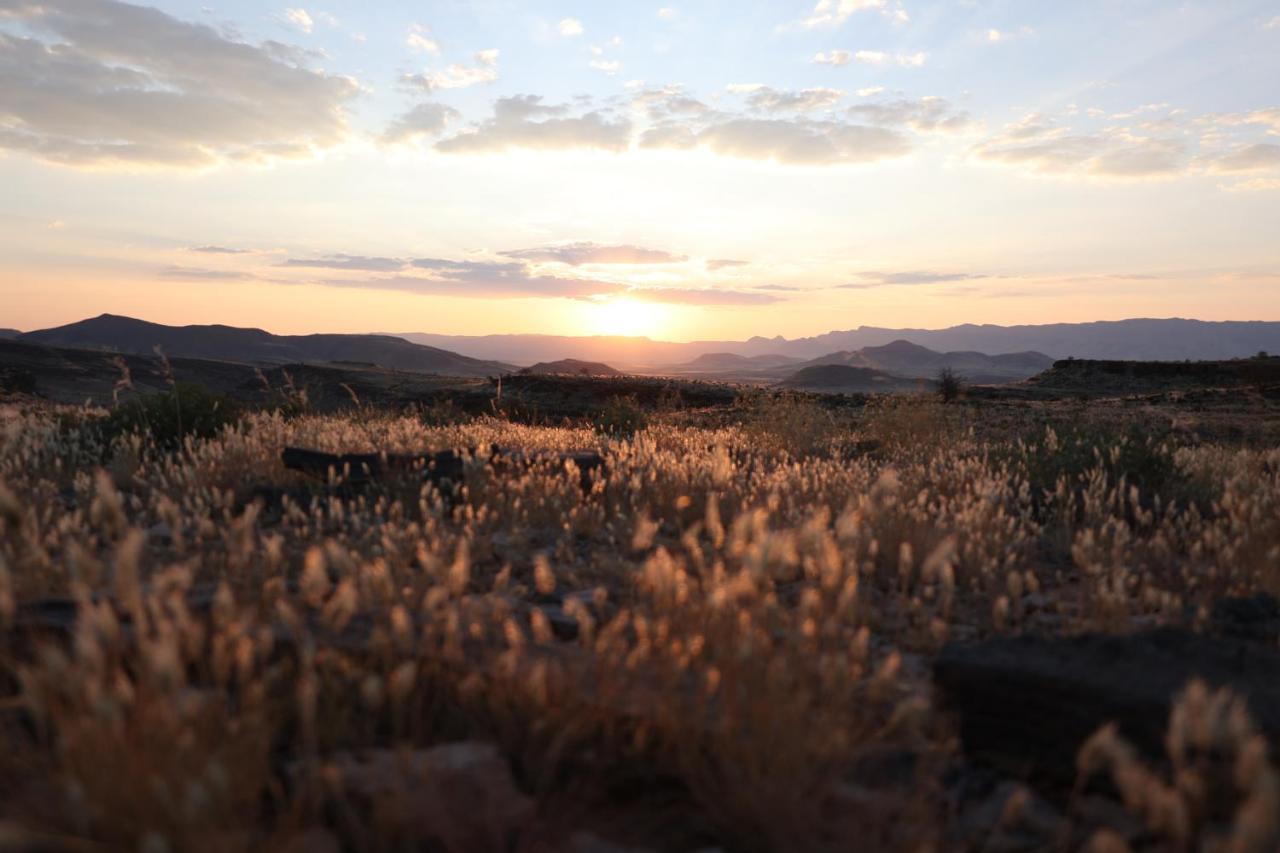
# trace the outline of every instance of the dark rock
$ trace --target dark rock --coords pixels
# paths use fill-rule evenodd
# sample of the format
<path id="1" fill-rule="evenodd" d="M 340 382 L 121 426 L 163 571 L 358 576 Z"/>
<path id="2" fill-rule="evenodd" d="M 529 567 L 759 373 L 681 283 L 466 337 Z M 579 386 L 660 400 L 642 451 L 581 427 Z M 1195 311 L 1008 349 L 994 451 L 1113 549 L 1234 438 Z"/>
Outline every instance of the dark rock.
<path id="1" fill-rule="evenodd" d="M 1116 722 L 1123 736 L 1149 757 L 1163 756 L 1166 726 L 1172 701 L 1190 680 L 1200 678 L 1213 688 L 1226 686 L 1245 698 L 1259 727 L 1275 748 L 1280 745 L 1280 654 L 1257 644 L 1169 629 L 1124 636 L 1087 635 L 1064 639 L 1013 637 L 946 646 L 934 664 L 934 676 L 942 704 L 957 715 L 965 753 L 1021 778 L 1033 778 L 1062 787 L 1075 782 L 1075 756 L 1082 742 L 1107 722 Z"/>
<path id="2" fill-rule="evenodd" d="M 1259 593 L 1249 597 L 1225 597 L 1214 601 L 1210 613 L 1210 625 L 1213 633 L 1226 637 L 1274 645 L 1280 644 L 1280 602 L 1269 594 Z"/>

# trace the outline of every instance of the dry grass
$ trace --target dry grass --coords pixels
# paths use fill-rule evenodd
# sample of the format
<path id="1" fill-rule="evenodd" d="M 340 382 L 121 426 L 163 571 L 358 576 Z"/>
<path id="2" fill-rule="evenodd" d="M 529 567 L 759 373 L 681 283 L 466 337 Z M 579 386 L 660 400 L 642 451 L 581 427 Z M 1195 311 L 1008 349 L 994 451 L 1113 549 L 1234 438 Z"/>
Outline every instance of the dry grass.
<path id="1" fill-rule="evenodd" d="M 103 446 L 91 412 L 6 407 L 0 441 L 0 667 L 4 690 L 0 801 L 14 830 L 143 850 L 390 849 L 563 849 L 577 829 L 663 849 L 808 850 L 947 848 L 952 838 L 935 771 L 953 747 L 931 704 L 926 663 L 942 642 L 1012 631 L 1068 632 L 1176 621 L 1223 593 L 1280 588 L 1280 452 L 1172 442 L 1144 449 L 1162 478 L 1134 486 L 1119 435 L 1098 434 L 1095 456 L 1067 465 L 1056 432 L 979 433 L 966 408 L 910 398 L 878 403 L 854 418 L 784 398 L 736 425 L 708 430 L 656 421 L 623 439 L 584 428 L 526 427 L 491 418 L 424 420 L 365 412 L 354 418 L 249 414 L 237 428 L 169 450 L 137 435 Z M 357 494 L 307 481 L 279 464 L 285 444 L 343 453 L 475 448 L 479 460 L 452 495 L 401 478 Z M 587 492 L 555 461 L 499 481 L 481 462 L 493 444 L 533 451 L 602 450 L 608 470 Z M 464 789 L 425 749 L 462 740 L 496 744 L 499 758 L 475 758 L 492 783 L 445 808 Z M 64 595 L 79 614 L 66 639 L 32 635 L 33 601 Z M 874 785 L 858 774 L 867 757 L 895 747 L 920 758 L 910 779 Z M 1193 483 L 1199 504 L 1168 497 Z"/>

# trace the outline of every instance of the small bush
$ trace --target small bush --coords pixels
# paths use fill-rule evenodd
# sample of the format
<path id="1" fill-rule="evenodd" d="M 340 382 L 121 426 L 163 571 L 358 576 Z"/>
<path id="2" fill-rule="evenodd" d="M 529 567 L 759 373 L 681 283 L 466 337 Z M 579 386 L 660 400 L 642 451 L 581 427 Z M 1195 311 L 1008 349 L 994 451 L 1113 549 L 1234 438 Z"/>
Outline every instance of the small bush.
<path id="1" fill-rule="evenodd" d="M 786 451 L 794 456 L 804 456 L 828 452 L 840 438 L 849 432 L 849 424 L 842 424 L 832 412 L 812 400 L 788 393 L 765 398 L 750 405 L 742 418 L 743 427 L 753 447 L 771 451 Z"/>
<path id="2" fill-rule="evenodd" d="M 617 438 L 629 438 L 648 426 L 648 416 L 633 396 L 610 398 L 593 420 L 593 427 L 597 433 Z"/>
<path id="3" fill-rule="evenodd" d="M 225 395 L 215 394 L 199 384 L 177 383 L 168 391 L 140 396 L 118 406 L 107 420 L 106 429 L 109 439 L 135 432 L 148 435 L 161 447 L 172 449 L 178 446 L 189 436 L 200 438 L 212 438 L 239 418 L 240 406 Z"/>
<path id="4" fill-rule="evenodd" d="M 938 395 L 944 403 L 950 403 L 959 399 L 964 391 L 964 378 L 950 367 L 944 367 L 939 371 L 936 381 Z"/>

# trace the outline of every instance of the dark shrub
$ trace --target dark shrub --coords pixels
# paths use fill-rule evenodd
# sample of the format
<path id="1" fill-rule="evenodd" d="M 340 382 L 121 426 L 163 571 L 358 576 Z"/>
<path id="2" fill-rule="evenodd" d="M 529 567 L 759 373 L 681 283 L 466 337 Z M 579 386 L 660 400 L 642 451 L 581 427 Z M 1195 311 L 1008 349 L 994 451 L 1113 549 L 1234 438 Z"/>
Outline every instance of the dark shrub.
<path id="1" fill-rule="evenodd" d="M 939 372 L 936 380 L 937 390 L 942 402 L 949 403 L 959 399 L 964 389 L 964 378 L 950 367 L 944 367 Z"/>
<path id="2" fill-rule="evenodd" d="M 593 420 L 593 427 L 598 433 L 617 438 L 629 438 L 648 425 L 648 416 L 632 396 L 610 398 Z"/>
<path id="3" fill-rule="evenodd" d="M 185 437 L 211 438 L 227 426 L 236 422 L 240 414 L 240 407 L 235 401 L 223 395 L 213 393 L 202 385 L 179 383 L 167 391 L 138 397 L 120 405 L 112 412 L 107 422 L 107 433 L 111 437 L 137 432 L 148 435 L 160 446 L 171 449 L 180 446 Z"/>

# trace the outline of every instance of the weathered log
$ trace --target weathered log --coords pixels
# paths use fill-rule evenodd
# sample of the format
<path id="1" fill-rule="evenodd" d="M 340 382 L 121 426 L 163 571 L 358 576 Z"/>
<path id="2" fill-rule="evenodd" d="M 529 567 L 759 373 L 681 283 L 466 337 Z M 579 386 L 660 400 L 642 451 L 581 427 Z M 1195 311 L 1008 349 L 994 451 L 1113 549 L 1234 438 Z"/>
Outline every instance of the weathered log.
<path id="1" fill-rule="evenodd" d="M 460 451 L 448 450 L 423 454 L 334 454 L 295 447 L 286 447 L 280 456 L 285 467 L 327 479 L 331 472 L 349 486 L 368 485 L 393 472 L 408 472 L 418 474 L 426 481 L 437 483 L 446 480 L 457 482 L 464 476 L 467 465 L 477 462 L 502 471 L 518 471 L 539 463 L 553 462 L 563 466 L 571 462 L 577 467 L 583 489 L 589 488 L 594 471 L 603 468 L 605 460 L 602 454 L 591 452 L 553 453 L 529 453 L 492 448 L 487 455 L 477 455 L 474 450 Z"/>
<path id="2" fill-rule="evenodd" d="M 1256 723 L 1275 749 L 1280 746 L 1280 653 L 1268 646 L 1222 637 L 1210 637 L 1172 628 L 1125 636 L 1087 635 L 1062 639 L 1015 637 L 946 646 L 934 664 L 934 678 L 943 705 L 956 713 L 966 754 L 1018 776 L 1031 776 L 1056 785 L 1068 786 L 1075 781 L 1075 757 L 1083 742 L 1108 721 L 1117 723 L 1121 734 L 1151 759 L 1164 756 L 1164 738 L 1172 702 L 1189 681 L 1198 677 L 1213 688 L 1228 687 L 1246 700 Z"/>

